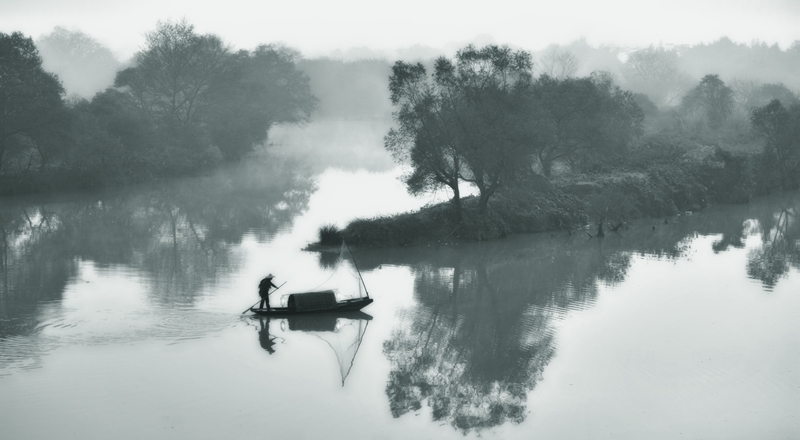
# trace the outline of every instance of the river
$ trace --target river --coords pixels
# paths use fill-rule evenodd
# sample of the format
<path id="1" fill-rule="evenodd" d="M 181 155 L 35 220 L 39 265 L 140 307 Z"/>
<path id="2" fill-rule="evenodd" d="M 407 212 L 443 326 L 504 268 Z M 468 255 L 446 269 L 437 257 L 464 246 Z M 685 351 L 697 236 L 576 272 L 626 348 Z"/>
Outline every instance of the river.
<path id="1" fill-rule="evenodd" d="M 427 438 L 792 439 L 800 436 L 800 194 L 784 194 L 737 206 L 720 206 L 668 218 L 638 220 L 629 228 L 599 239 L 567 232 L 519 235 L 492 242 L 353 251 L 374 302 L 356 317 L 258 320 L 241 313 L 257 299 L 257 282 L 271 271 L 284 293 L 312 288 L 328 277 L 331 255 L 302 251 L 323 224 L 345 225 L 349 219 L 403 213 L 447 196 L 439 194 L 416 198 L 406 194 L 390 157 L 379 146 L 387 124 L 377 121 L 321 121 L 306 127 L 275 130 L 268 154 L 206 176 L 107 191 L 0 198 L 0 439 L 221 439 L 254 435 L 293 439 L 392 439 Z"/>

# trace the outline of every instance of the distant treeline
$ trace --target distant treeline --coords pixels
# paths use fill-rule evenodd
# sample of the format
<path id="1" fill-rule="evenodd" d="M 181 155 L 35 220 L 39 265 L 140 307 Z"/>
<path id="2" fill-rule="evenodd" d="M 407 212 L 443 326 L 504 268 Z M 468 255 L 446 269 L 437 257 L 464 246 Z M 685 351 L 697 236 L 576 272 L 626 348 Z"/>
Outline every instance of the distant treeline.
<path id="1" fill-rule="evenodd" d="M 109 50 L 85 33 L 58 28 L 35 42 L 21 34 L 0 34 L 0 106 L 0 193 L 44 191 L 69 187 L 111 186 L 200 171 L 246 155 L 264 143 L 273 124 L 307 122 L 312 114 L 325 118 L 387 118 L 402 108 L 393 104 L 392 64 L 383 58 L 348 60 L 333 58 L 302 59 L 297 51 L 278 45 L 262 45 L 253 50 L 234 50 L 217 35 L 200 35 L 184 21 L 159 23 L 146 37 L 144 48 L 131 60 L 120 63 Z M 633 51 L 610 46 L 594 47 L 580 41 L 528 54 L 529 91 L 552 107 L 537 107 L 550 116 L 522 116 L 522 110 L 494 109 L 495 114 L 514 115 L 539 134 L 526 148 L 534 153 L 533 167 L 545 176 L 565 166 L 577 172 L 586 172 L 629 155 L 628 148 L 654 136 L 672 136 L 672 144 L 690 143 L 748 150 L 759 149 L 764 139 L 780 144 L 765 118 L 758 129 L 752 122 L 753 112 L 777 99 L 782 107 L 773 107 L 772 118 L 791 119 L 800 83 L 800 41 L 785 49 L 759 42 L 739 45 L 724 37 L 716 42 L 691 46 L 653 46 Z M 398 52 L 412 67 L 420 53 L 429 58 L 434 49 Z M 419 60 L 427 71 L 435 70 L 438 61 L 428 58 Z M 575 106 L 576 111 L 559 120 L 558 112 Z M 527 106 L 532 101 L 521 98 L 514 106 Z M 773 147 L 776 162 L 784 155 Z M 713 104 L 709 94 L 721 93 Z M 601 143 L 609 151 L 596 150 Z"/>
<path id="2" fill-rule="evenodd" d="M 251 51 L 235 51 L 215 35 L 196 33 L 191 23 L 181 22 L 159 22 L 154 31 L 146 34 L 146 47 L 136 55 L 131 66 L 115 73 L 113 86 L 98 93 L 89 100 L 80 98 L 64 100 L 65 91 L 59 78 L 43 69 L 42 59 L 33 41 L 20 33 L 0 34 L 0 189 L 4 193 L 115 185 L 143 181 L 159 177 L 194 173 L 225 161 L 242 158 L 266 140 L 269 128 L 276 124 L 308 121 L 318 102 L 311 92 L 308 77 L 296 68 L 299 53 L 282 46 L 262 45 Z M 45 38 L 45 46 L 55 44 Z"/>

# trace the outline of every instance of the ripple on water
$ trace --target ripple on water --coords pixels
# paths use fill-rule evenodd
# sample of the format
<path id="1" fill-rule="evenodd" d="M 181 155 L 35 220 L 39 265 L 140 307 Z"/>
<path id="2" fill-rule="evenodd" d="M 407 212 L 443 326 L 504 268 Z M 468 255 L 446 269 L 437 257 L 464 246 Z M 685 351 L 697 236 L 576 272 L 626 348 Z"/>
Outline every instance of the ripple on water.
<path id="1" fill-rule="evenodd" d="M 29 331 L 23 334 L 0 337 L 0 376 L 12 375 L 14 370 L 28 370 L 40 368 L 45 355 L 61 347 L 81 345 L 85 346 L 106 345 L 158 340 L 170 345 L 199 339 L 239 324 L 239 316 L 226 313 L 203 311 L 186 308 L 175 308 L 161 307 L 127 313 L 123 316 L 99 312 L 89 317 L 71 317 L 68 309 L 64 311 L 65 315 L 53 315 L 31 327 Z M 120 325 L 120 320 L 126 320 L 125 324 Z"/>

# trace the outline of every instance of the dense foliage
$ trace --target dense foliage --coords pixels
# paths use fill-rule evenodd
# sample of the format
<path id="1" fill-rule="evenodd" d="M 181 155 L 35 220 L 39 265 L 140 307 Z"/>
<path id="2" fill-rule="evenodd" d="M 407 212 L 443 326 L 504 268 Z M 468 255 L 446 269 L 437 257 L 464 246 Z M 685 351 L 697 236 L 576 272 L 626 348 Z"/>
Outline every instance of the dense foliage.
<path id="1" fill-rule="evenodd" d="M 416 193 L 446 186 L 452 191 L 456 217 L 460 217 L 459 183 L 463 181 L 474 184 L 480 191 L 479 209 L 485 210 L 489 199 L 503 184 L 523 168 L 528 151 L 528 133 L 521 121 L 526 115 L 526 97 L 530 94 L 532 62 L 529 53 L 491 46 L 479 50 L 470 46 L 457 53 L 455 62 L 442 57 L 436 60 L 433 74 L 430 79 L 422 63 L 412 64 L 399 61 L 394 65 L 389 87 L 392 103 L 399 107 L 396 116 L 398 129 L 392 129 L 386 137 L 386 146 L 399 160 L 411 163 L 413 170 L 405 179 L 410 191 Z"/>
<path id="2" fill-rule="evenodd" d="M 439 57 L 430 76 L 424 63 L 395 62 L 389 84 L 397 128 L 390 131 L 384 143 L 398 161 L 410 167 L 404 181 L 412 194 L 447 189 L 453 196 L 451 203 L 393 217 L 355 220 L 341 232 L 350 242 L 383 246 L 497 238 L 513 233 L 575 228 L 594 222 L 597 236 L 619 228 L 629 220 L 647 216 L 669 216 L 700 209 L 711 203 L 740 203 L 777 189 L 800 188 L 800 98 L 785 84 L 736 79 L 727 84 L 718 74 L 707 74 L 695 83 L 680 68 L 678 52 L 654 47 L 630 53 L 621 78 L 605 71 L 595 71 L 584 77 L 575 76 L 582 61 L 556 47 L 550 47 L 541 60 L 544 66 L 534 69 L 530 53 L 492 46 L 479 49 L 469 46 L 456 54 L 455 60 Z M 478 195 L 464 197 L 464 184 L 476 187 Z M 619 80 L 641 93 L 633 93 L 616 84 Z M 794 48 L 781 56 L 800 55 Z"/>
<path id="3" fill-rule="evenodd" d="M 800 185 L 800 104 L 795 104 L 787 108 L 777 99 L 764 106 L 754 110 L 751 117 L 754 130 L 766 139 L 764 154 L 764 160 L 766 167 L 765 174 L 771 174 L 777 169 L 778 186 L 784 189 L 797 189 Z"/>
<path id="4" fill-rule="evenodd" d="M 40 168 L 56 154 L 55 147 L 56 139 L 65 127 L 65 113 L 62 98 L 64 90 L 56 76 L 44 71 L 41 66 L 41 58 L 32 40 L 16 32 L 9 35 L 0 33 L 0 172 L 10 170 L 29 171 L 35 163 Z M 34 160 L 34 155 L 38 155 L 38 160 Z"/>
<path id="5" fill-rule="evenodd" d="M 278 123 L 300 123 L 308 121 L 318 102 L 310 90 L 308 78 L 296 68 L 298 53 L 282 46 L 262 45 L 251 51 L 234 51 L 216 35 L 198 34 L 186 20 L 177 22 L 159 22 L 155 30 L 147 34 L 145 48 L 136 55 L 132 66 L 117 73 L 112 87 L 96 94 L 91 100 L 77 99 L 67 102 L 63 101 L 64 90 L 55 75 L 43 71 L 41 58 L 33 41 L 17 33 L 10 35 L 0 34 L 0 110 L 0 178 L 3 192 L 41 191 L 53 188 L 106 186 L 144 181 L 157 177 L 196 173 L 226 161 L 240 159 L 265 142 L 270 128 Z M 49 51 L 88 45 L 87 51 L 94 54 L 101 52 L 86 35 L 57 31 L 42 40 Z"/>
<path id="6" fill-rule="evenodd" d="M 641 133 L 643 114 L 632 93 L 621 90 L 607 74 L 598 73 L 586 78 L 556 78 L 544 75 L 534 81 L 531 55 L 523 51 L 512 52 L 508 47 L 489 46 L 479 49 L 469 46 L 456 54 L 455 61 L 442 57 L 436 60 L 433 74 L 429 77 L 423 65 L 399 61 L 394 65 L 389 87 L 393 104 L 398 107 L 394 117 L 399 127 L 390 131 L 386 138 L 386 146 L 398 160 L 412 166 L 405 180 L 410 192 L 417 193 L 447 187 L 452 191 L 455 217 L 461 218 L 459 183 L 473 184 L 479 191 L 478 210 L 485 213 L 491 196 L 517 181 L 524 180 L 538 169 L 547 177 L 551 177 L 554 164 L 564 162 L 579 170 L 588 170 L 607 161 L 618 159 Z"/>

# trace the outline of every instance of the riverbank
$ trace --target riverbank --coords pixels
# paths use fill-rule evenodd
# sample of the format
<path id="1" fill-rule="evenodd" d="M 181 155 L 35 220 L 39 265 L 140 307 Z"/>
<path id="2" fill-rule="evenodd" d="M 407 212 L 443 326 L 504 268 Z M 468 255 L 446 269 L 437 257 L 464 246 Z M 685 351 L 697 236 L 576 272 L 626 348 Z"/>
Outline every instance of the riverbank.
<path id="1" fill-rule="evenodd" d="M 341 230 L 327 226 L 320 234 L 320 241 L 309 248 L 335 244 L 343 238 L 352 245 L 363 247 L 387 247 L 489 240 L 501 238 L 518 233 L 556 231 L 596 235 L 619 229 L 638 219 L 667 217 L 700 210 L 714 203 L 745 203 L 758 194 L 767 192 L 757 177 L 760 154 L 744 152 L 732 152 L 712 147 L 704 147 L 663 158 L 665 151 L 644 151 L 624 168 L 588 175 L 570 175 L 551 179 L 535 178 L 517 184 L 492 198 L 485 213 L 478 212 L 478 197 L 462 198 L 462 222 L 457 222 L 450 202 L 429 206 L 416 211 L 390 216 L 354 220 Z"/>

